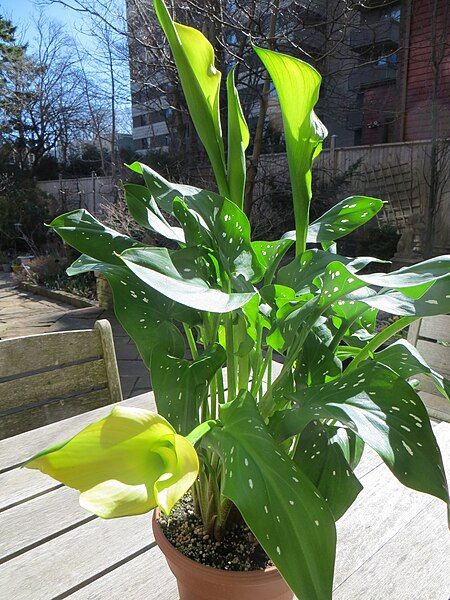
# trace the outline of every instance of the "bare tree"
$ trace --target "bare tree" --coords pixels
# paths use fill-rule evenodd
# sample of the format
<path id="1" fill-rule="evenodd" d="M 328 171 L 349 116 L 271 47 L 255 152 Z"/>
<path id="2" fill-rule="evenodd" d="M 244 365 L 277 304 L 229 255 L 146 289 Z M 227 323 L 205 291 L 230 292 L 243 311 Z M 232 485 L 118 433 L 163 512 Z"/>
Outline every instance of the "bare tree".
<path id="1" fill-rule="evenodd" d="M 84 106 L 84 97 L 78 85 L 76 62 L 72 57 L 71 42 L 64 33 L 63 29 L 40 16 L 36 22 L 37 40 L 35 51 L 32 55 L 24 54 L 21 60 L 9 65 L 7 84 L 2 105 L 3 113 L 8 125 L 6 138 L 13 147 L 18 162 L 21 168 L 30 167 L 34 172 L 45 155 L 60 152 L 66 157 L 69 145 L 86 126 Z"/>

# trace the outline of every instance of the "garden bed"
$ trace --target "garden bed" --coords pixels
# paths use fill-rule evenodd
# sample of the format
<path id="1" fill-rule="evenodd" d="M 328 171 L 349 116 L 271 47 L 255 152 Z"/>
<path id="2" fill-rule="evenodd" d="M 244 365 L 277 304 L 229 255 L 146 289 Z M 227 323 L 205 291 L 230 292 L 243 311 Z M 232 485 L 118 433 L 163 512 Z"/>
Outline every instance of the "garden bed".
<path id="1" fill-rule="evenodd" d="M 20 290 L 29 292 L 68 304 L 78 308 L 93 307 L 98 307 L 98 301 L 90 300 L 63 290 L 55 290 L 39 285 L 23 281 L 19 285 Z"/>

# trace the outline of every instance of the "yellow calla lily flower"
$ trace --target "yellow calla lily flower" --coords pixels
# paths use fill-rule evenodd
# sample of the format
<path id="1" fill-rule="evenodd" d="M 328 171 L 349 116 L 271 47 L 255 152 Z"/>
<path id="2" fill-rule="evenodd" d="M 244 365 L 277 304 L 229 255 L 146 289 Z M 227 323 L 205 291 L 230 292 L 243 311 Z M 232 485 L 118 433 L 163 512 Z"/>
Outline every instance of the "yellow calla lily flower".
<path id="1" fill-rule="evenodd" d="M 196 479 L 199 467 L 197 454 L 193 446 L 186 438 L 177 434 L 171 425 L 161 416 L 146 410 L 128 407 L 115 407 L 107 417 L 91 424 L 66 442 L 52 446 L 38 454 L 24 465 L 28 468 L 37 469 L 68 486 L 80 490 L 80 505 L 102 518 L 111 518 L 145 513 L 158 506 L 166 514 L 170 513 L 174 505 L 189 489 Z"/>

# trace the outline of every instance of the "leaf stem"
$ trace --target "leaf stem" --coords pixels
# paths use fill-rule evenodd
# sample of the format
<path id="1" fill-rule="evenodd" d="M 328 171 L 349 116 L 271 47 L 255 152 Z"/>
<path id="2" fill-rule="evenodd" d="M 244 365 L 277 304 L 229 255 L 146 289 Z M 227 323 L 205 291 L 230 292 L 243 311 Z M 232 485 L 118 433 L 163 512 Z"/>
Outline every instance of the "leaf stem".
<path id="1" fill-rule="evenodd" d="M 188 343 L 192 356 L 194 360 L 197 360 L 199 356 L 198 354 L 198 350 L 196 344 L 192 331 L 189 326 L 184 323 L 183 322 L 183 327 Z"/>
<path id="2" fill-rule="evenodd" d="M 224 316 L 225 320 L 226 349 L 227 359 L 227 373 L 228 395 L 228 401 L 232 400 L 236 394 L 236 364 L 234 350 L 233 316 L 231 312 Z"/>
<path id="3" fill-rule="evenodd" d="M 345 374 L 352 372 L 359 364 L 365 360 L 385 342 L 395 334 L 403 329 L 419 318 L 420 317 L 402 317 L 378 333 L 354 358 L 344 371 Z"/>

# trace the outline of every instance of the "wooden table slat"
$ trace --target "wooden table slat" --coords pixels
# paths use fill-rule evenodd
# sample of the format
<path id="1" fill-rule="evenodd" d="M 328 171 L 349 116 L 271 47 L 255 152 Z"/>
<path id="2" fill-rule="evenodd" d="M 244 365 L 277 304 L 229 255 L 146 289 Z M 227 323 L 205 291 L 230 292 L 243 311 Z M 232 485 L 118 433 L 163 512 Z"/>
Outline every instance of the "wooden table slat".
<path id="1" fill-rule="evenodd" d="M 431 503 L 420 512 L 356 571 L 335 590 L 333 600 L 363 599 L 368 600 L 448 600 L 450 592 L 450 538 L 446 524 L 446 509 L 445 504 L 436 500 Z"/>
<path id="2" fill-rule="evenodd" d="M 178 599 L 177 587 L 175 579 L 168 567 L 165 559 L 158 547 L 154 547 L 148 551 L 129 561 L 71 595 L 69 600 L 174 600 Z"/>
<path id="3" fill-rule="evenodd" d="M 92 577 L 109 570 L 134 553 L 142 551 L 154 542 L 151 526 L 151 514 L 146 514 L 138 517 L 109 520 L 95 519 L 25 553 L 20 556 L 1 565 L 0 572 L 1 589 L 8 590 L 9 598 L 16 600 L 45 600 L 54 599 L 71 589 L 81 585 Z M 59 516 L 53 513 L 55 520 Z"/>

